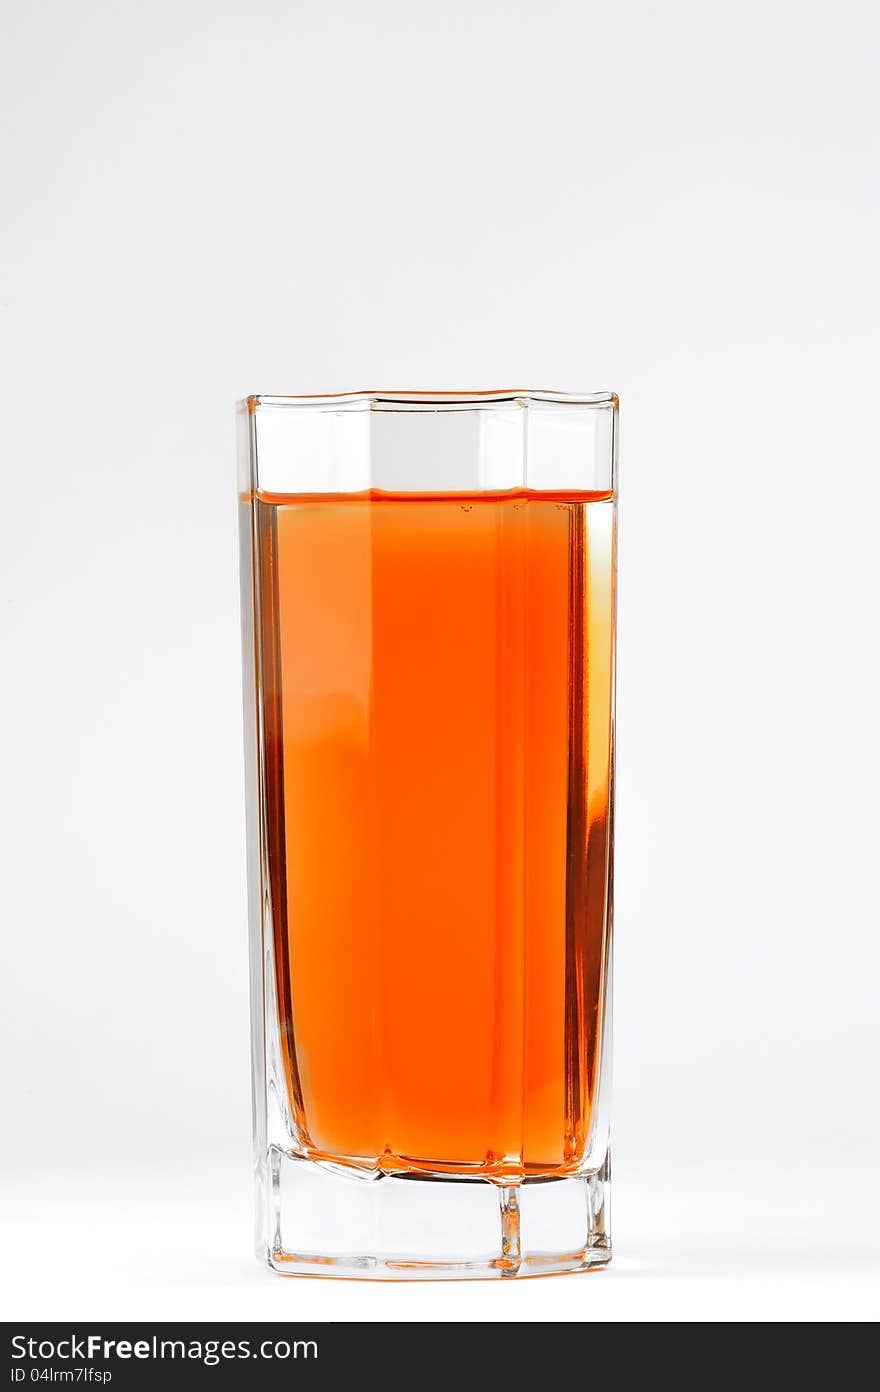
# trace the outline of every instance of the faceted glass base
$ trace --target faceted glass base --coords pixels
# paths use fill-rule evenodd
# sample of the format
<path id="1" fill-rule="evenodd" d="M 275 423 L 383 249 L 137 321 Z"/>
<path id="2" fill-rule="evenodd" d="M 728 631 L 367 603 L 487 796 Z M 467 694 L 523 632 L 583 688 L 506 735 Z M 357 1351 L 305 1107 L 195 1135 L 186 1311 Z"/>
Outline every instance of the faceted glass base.
<path id="1" fill-rule="evenodd" d="M 379 1279 L 506 1278 L 588 1270 L 605 1266 L 611 1259 L 608 1164 L 595 1174 L 574 1178 L 531 1179 L 517 1185 L 502 1186 L 483 1179 L 387 1175 L 308 1161 L 271 1147 L 260 1223 L 259 1254 L 280 1274 Z"/>

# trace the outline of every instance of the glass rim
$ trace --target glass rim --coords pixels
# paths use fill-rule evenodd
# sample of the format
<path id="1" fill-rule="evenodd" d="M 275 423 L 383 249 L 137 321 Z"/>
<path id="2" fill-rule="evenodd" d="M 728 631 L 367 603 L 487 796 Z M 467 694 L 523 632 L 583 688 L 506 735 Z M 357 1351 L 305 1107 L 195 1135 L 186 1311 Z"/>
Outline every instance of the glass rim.
<path id="1" fill-rule="evenodd" d="M 244 398 L 241 404 L 252 415 L 263 407 L 374 411 L 426 411 L 477 410 L 506 405 L 527 408 L 531 403 L 572 407 L 619 407 L 619 398 L 614 391 L 568 392 L 545 389 L 499 389 L 470 391 L 374 390 L 319 394 L 279 394 L 253 393 Z"/>

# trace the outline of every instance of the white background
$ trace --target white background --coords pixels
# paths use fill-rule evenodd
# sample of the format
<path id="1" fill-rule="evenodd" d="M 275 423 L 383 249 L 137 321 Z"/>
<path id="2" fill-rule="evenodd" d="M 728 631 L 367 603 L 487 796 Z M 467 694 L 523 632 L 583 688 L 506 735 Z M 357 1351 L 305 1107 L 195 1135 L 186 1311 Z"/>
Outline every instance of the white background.
<path id="1" fill-rule="evenodd" d="M 879 9 L 872 1 L 739 0 L 739 4 L 453 0 L 433 8 L 406 0 L 5 3 L 2 66 L 4 170 L 2 620 L 2 1110 L 5 1317 L 420 1318 L 799 1318 L 876 1316 L 880 1268 L 877 834 L 880 473 L 877 440 Z M 243 812 L 232 405 L 245 392 L 513 386 L 617 389 L 622 399 L 615 1265 L 601 1276 L 493 1285 L 374 1286 L 269 1277 L 251 1256 Z"/>

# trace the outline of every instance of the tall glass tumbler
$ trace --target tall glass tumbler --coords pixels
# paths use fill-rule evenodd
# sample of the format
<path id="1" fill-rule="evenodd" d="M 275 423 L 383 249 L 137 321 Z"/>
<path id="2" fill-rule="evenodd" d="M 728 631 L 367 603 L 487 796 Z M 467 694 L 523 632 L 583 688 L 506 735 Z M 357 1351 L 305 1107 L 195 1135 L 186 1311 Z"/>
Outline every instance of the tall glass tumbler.
<path id="1" fill-rule="evenodd" d="M 501 390 L 471 393 L 360 392 L 336 396 L 252 396 L 240 405 L 242 588 L 248 798 L 257 1250 L 279 1273 L 382 1278 L 529 1275 L 600 1267 L 609 1260 L 609 1120 L 617 397 Z"/>

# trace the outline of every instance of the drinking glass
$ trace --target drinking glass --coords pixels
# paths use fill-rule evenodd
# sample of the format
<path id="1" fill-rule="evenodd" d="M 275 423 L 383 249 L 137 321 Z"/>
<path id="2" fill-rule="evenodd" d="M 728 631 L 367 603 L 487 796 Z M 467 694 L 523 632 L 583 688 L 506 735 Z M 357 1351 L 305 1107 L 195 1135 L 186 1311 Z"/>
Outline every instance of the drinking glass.
<path id="1" fill-rule="evenodd" d="M 617 396 L 512 389 L 475 393 L 359 392 L 334 396 L 252 396 L 240 404 L 240 497 L 251 962 L 253 1086 L 258 1251 L 278 1273 L 380 1278 L 509 1277 L 593 1268 L 610 1260 L 609 1152 Z"/>

